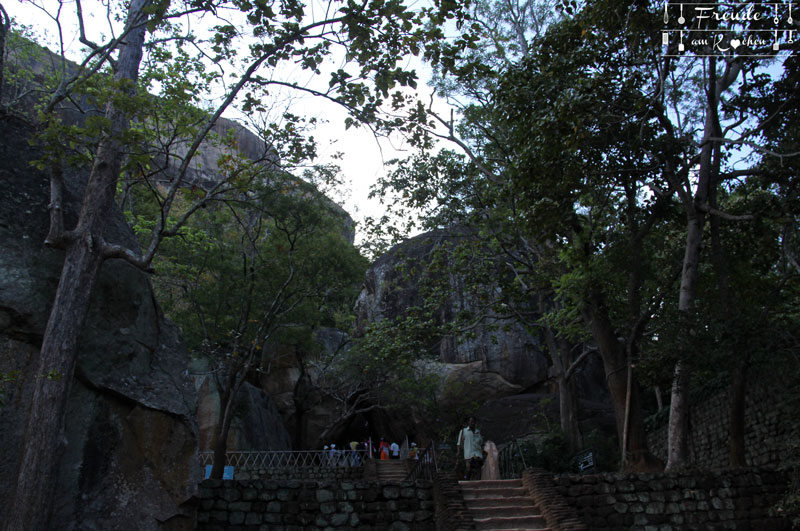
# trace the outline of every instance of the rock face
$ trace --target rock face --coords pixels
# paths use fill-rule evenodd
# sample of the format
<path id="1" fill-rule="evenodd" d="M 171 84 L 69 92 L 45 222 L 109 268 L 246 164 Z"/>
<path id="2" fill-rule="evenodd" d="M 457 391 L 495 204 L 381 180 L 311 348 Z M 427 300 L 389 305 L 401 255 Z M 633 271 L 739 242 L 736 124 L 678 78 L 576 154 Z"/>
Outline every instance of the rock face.
<path id="1" fill-rule="evenodd" d="M 531 393 L 556 393 L 557 389 L 547 373 L 552 363 L 542 343 L 518 324 L 510 320 L 497 320 L 494 326 L 480 324 L 473 329 L 474 337 L 465 341 L 450 337 L 441 340 L 432 355 L 439 361 L 428 365 L 428 369 L 445 376 L 446 385 L 456 383 L 463 388 L 468 388 L 470 398 L 489 406 L 481 409 L 478 415 L 490 419 L 493 401 Z M 408 271 L 421 271 L 432 261 L 437 250 L 446 245 L 472 238 L 464 228 L 424 233 L 396 246 L 379 258 L 367 272 L 364 286 L 355 305 L 359 334 L 369 323 L 388 318 L 392 319 L 401 316 L 407 307 L 422 304 L 419 283 L 421 274 L 406 275 Z M 580 398 L 593 403 L 608 403 L 602 364 L 595 354 L 588 357 L 576 374 Z M 465 290 L 463 278 L 447 270 L 448 297 L 442 301 L 438 316 L 439 322 L 450 322 L 459 311 L 473 309 L 477 304 Z M 498 427 L 496 437 L 519 436 L 518 430 L 503 430 Z M 502 405 L 503 410 L 519 401 L 510 400 Z M 529 406 L 518 410 L 516 414 L 525 415 Z M 520 427 L 530 428 L 529 423 L 516 423 Z"/>
<path id="2" fill-rule="evenodd" d="M 194 493 L 199 473 L 197 463 L 197 431 L 194 419 L 196 396 L 187 372 L 188 356 L 175 327 L 164 319 L 153 295 L 148 276 L 123 261 L 113 260 L 104 263 L 79 344 L 79 358 L 68 407 L 65 450 L 60 464 L 52 529 L 178 529 L 192 526 L 180 505 Z M 0 199 L 0 372 L 15 378 L 0 387 L 0 449 L 0 499 L 10 499 L 18 462 L 38 352 L 63 260 L 62 253 L 42 246 L 48 229 L 48 178 L 28 165 L 39 153 L 28 144 L 28 126 L 16 120 L 1 119 L 3 137 L 0 141 L 0 181 L 4 187 Z M 86 175 L 65 173 L 65 217 L 68 228 L 77 217 L 77 194 Z M 121 215 L 115 214 L 104 237 L 113 242 L 133 246 L 137 243 Z M 0 523 L 8 506 L 0 503 Z"/>
<path id="3" fill-rule="evenodd" d="M 227 445 L 228 451 L 279 451 L 292 449 L 290 433 L 284 427 L 283 420 L 275 402 L 269 393 L 245 381 L 239 393 L 234 407 L 236 414 L 232 422 Z M 220 409 L 220 398 L 213 376 L 207 373 L 192 372 L 198 395 L 197 420 L 199 432 L 200 450 L 210 452 L 213 448 Z"/>
<path id="4" fill-rule="evenodd" d="M 442 364 L 472 364 L 474 371 L 495 373 L 514 386 L 529 387 L 546 380 L 549 362 L 537 339 L 526 332 L 523 327 L 510 320 L 499 320 L 496 329 L 483 324 L 472 330 L 474 337 L 469 339 L 446 338 L 439 343 L 437 355 Z M 437 231 L 420 235 L 395 247 L 376 261 L 367 273 L 364 286 L 355 306 L 359 328 L 363 329 L 366 324 L 385 318 L 399 317 L 407 307 L 421 304 L 422 300 L 416 283 L 417 277 L 408 278 L 401 272 L 411 267 L 423 268 L 430 263 L 435 252 L 442 246 L 468 236 L 447 231 Z M 441 322 L 449 322 L 459 311 L 472 309 L 476 304 L 464 290 L 463 279 L 449 273 L 450 295 L 442 304 L 439 317 Z M 404 263 L 413 265 L 401 267 Z"/>

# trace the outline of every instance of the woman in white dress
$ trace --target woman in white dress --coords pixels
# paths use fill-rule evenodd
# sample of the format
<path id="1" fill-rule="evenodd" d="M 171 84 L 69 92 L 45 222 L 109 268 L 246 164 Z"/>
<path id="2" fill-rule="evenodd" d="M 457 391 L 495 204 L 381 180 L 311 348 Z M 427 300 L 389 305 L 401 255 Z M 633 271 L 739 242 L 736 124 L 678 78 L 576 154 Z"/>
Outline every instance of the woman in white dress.
<path id="1" fill-rule="evenodd" d="M 485 460 L 481 470 L 481 480 L 497 480 L 501 479 L 500 476 L 497 447 L 493 441 L 487 441 L 484 445 L 483 449 L 486 454 Z"/>

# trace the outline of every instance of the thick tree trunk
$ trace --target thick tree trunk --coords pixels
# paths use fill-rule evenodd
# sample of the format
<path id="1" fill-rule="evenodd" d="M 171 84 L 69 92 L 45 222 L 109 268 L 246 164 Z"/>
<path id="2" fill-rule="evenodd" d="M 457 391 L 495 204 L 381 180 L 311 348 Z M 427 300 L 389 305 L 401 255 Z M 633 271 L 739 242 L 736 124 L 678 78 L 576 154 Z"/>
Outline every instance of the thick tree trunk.
<path id="1" fill-rule="evenodd" d="M 718 96 L 724 88 L 725 79 L 718 87 L 716 75 L 716 58 L 712 56 L 709 60 L 709 76 L 707 86 L 707 103 L 697 185 L 692 204 L 687 204 L 687 231 L 678 307 L 679 311 L 685 318 L 690 327 L 685 333 L 689 340 L 674 367 L 668 438 L 668 453 L 667 470 L 686 466 L 688 462 L 689 394 L 691 379 L 691 340 L 698 332 L 693 329 L 695 302 L 705 218 L 704 209 L 707 205 L 711 189 L 714 185 L 713 156 L 716 142 L 711 140 L 719 131 L 719 122 L 717 112 Z"/>
<path id="2" fill-rule="evenodd" d="M 87 312 L 89 301 L 102 261 L 97 249 L 92 248 L 91 237 L 87 234 L 68 249 L 56 296 L 45 333 L 36 373 L 27 376 L 35 379 L 34 390 L 27 420 L 14 500 L 5 525 L 5 530 L 46 529 L 52 505 L 58 466 L 66 444 L 64 429 L 65 414 L 77 357 L 76 352 L 77 337 Z"/>
<path id="3" fill-rule="evenodd" d="M 689 388 L 691 373 L 682 360 L 678 360 L 674 367 L 673 384 L 671 395 L 670 410 L 668 429 L 668 459 L 666 468 L 670 469 L 684 466 L 688 461 L 689 415 Z"/>
<path id="4" fill-rule="evenodd" d="M 568 374 L 573 362 L 571 352 L 571 345 L 562 338 L 557 338 L 552 328 L 547 325 L 544 329 L 544 336 L 553 365 L 551 369 L 551 375 L 556 381 L 559 390 L 560 424 L 569 449 L 574 453 L 582 448 L 582 440 L 577 418 L 579 406 L 577 392 L 572 373 Z M 539 298 L 540 310 L 545 312 L 543 299 Z"/>
<path id="5" fill-rule="evenodd" d="M 623 471 L 658 471 L 663 469 L 663 463 L 649 451 L 641 406 L 639 386 L 635 379 L 635 372 L 631 371 L 630 396 L 628 392 L 628 375 L 627 358 L 623 347 L 617 338 L 613 326 L 596 299 L 584 308 L 583 313 L 603 362 L 616 420 L 618 434 L 621 450 L 623 441 L 627 439 L 626 454 L 621 456 Z M 626 410 L 628 419 L 627 426 L 627 433 L 624 433 Z"/>
<path id="6" fill-rule="evenodd" d="M 565 437 L 570 452 L 574 454 L 582 448 L 582 440 L 578 420 L 578 403 L 577 390 L 574 382 L 574 378 L 566 378 L 562 376 L 557 378 L 559 390 L 559 399 L 561 427 Z"/>
<path id="7" fill-rule="evenodd" d="M 113 204 L 121 158 L 120 135 L 129 125 L 125 113 L 110 104 L 105 114 L 112 126 L 108 136 L 101 140 L 85 191 L 78 223 L 69 240 L 60 280 L 45 332 L 37 368 L 32 399 L 26 423 L 25 435 L 13 501 L 4 527 L 8 531 L 48 528 L 61 453 L 65 444 L 64 422 L 77 356 L 77 339 L 87 314 L 89 301 L 103 261 L 100 245 L 109 213 Z M 138 27 L 132 30 L 121 48 L 115 82 L 129 80 L 131 89 L 135 87 L 145 34 L 140 15 L 148 0 L 134 0 L 129 7 L 129 25 L 139 20 Z"/>

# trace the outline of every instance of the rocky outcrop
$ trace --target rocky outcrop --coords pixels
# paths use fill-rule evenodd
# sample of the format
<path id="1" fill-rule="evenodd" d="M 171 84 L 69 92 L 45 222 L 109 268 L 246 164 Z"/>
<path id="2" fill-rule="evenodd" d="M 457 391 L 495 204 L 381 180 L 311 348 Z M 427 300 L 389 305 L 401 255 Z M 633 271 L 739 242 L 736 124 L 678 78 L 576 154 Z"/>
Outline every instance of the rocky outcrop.
<path id="1" fill-rule="evenodd" d="M 291 436 L 285 428 L 281 414 L 271 394 L 245 381 L 239 392 L 234 407 L 236 414 L 232 422 L 227 444 L 228 451 L 279 451 L 292 449 Z M 200 450 L 205 451 L 213 450 L 215 442 L 215 434 L 220 412 L 220 396 L 213 374 L 203 370 L 196 360 L 191 370 L 198 396 L 197 419 L 199 432 Z"/>
<path id="2" fill-rule="evenodd" d="M 437 352 L 432 353 L 444 364 L 469 364 L 474 374 L 495 373 L 514 386 L 527 388 L 547 380 L 549 361 L 537 338 L 530 335 L 517 322 L 507 319 L 494 319 L 472 329 L 470 337 L 447 337 L 438 343 Z M 401 316 L 408 307 L 421 305 L 422 299 L 418 284 L 422 274 L 406 274 L 413 270 L 422 271 L 434 258 L 434 254 L 446 246 L 471 237 L 465 230 L 441 230 L 420 235 L 392 248 L 388 253 L 378 258 L 367 273 L 364 286 L 355 306 L 360 331 L 369 323 L 387 318 L 392 319 Z M 464 287 L 463 279 L 449 271 L 445 271 L 449 285 L 449 296 L 443 301 L 439 311 L 439 322 L 450 322 L 459 311 L 475 309 L 476 304 Z"/>
<path id="3" fill-rule="evenodd" d="M 193 494 L 200 473 L 196 462 L 197 432 L 194 417 L 196 396 L 186 370 L 189 358 L 176 329 L 163 316 L 154 298 L 148 276 L 123 261 L 109 260 L 103 266 L 79 344 L 79 358 L 68 407 L 66 445 L 59 472 L 54 505 L 53 529 L 175 529 L 190 525 L 180 505 Z M 49 179 L 28 164 L 40 154 L 28 144 L 28 124 L 3 118 L 0 146 L 0 180 L 4 187 L 0 199 L 0 372 L 13 379 L 2 384 L 0 419 L 0 476 L 0 499 L 9 500 L 16 475 L 19 450 L 24 444 L 23 433 L 38 351 L 63 261 L 63 253 L 43 247 L 48 225 Z M 77 216 L 77 199 L 85 174 L 66 172 L 65 221 L 70 227 Z M 106 240 L 135 247 L 136 241 L 120 213 L 116 213 L 109 221 Z M 0 522 L 8 507 L 0 503 Z"/>
<path id="4" fill-rule="evenodd" d="M 533 389 L 548 381 L 548 368 L 552 364 L 539 339 L 529 333 L 514 320 L 490 317 L 484 324 L 480 324 L 462 337 L 445 337 L 439 342 L 433 355 L 443 364 L 453 366 L 442 370 L 458 376 L 459 380 L 489 379 L 485 374 L 493 374 L 505 381 L 504 385 L 496 385 L 494 397 L 517 393 L 522 389 Z M 465 228 L 429 232 L 415 237 L 393 248 L 386 254 L 377 259 L 367 273 L 364 285 L 355 306 L 359 331 L 363 331 L 368 324 L 383 319 L 393 319 L 402 315 L 408 307 L 420 305 L 423 301 L 418 284 L 422 277 L 421 273 L 434 259 L 434 255 L 444 247 L 466 241 L 476 241 Z M 438 317 L 440 322 L 451 322 L 460 311 L 474 309 L 477 304 L 465 287 L 463 279 L 445 264 L 441 274 L 445 275 L 449 285 L 448 296 L 441 304 Z M 585 380 L 582 395 L 597 397 L 605 392 L 602 377 L 597 377 L 595 369 L 602 370 L 597 363 L 589 363 L 593 372 L 580 376 Z"/>
<path id="5" fill-rule="evenodd" d="M 557 386 L 548 373 L 552 364 L 548 354 L 538 338 L 530 334 L 513 320 L 489 316 L 485 323 L 479 324 L 462 337 L 443 337 L 431 352 L 431 361 L 425 361 L 425 371 L 438 373 L 444 381 L 443 408 L 456 407 L 465 396 L 480 406 L 475 413 L 494 439 L 502 442 L 531 432 L 541 411 L 540 400 L 547 395 L 557 412 Z M 376 260 L 367 273 L 364 285 L 356 303 L 357 333 L 363 333 L 369 324 L 384 319 L 393 319 L 403 316 L 407 308 L 423 304 L 422 283 L 425 275 L 441 275 L 448 288 L 438 310 L 437 320 L 441 323 L 452 322 L 459 312 L 475 310 L 478 302 L 465 286 L 465 281 L 445 259 L 443 263 L 437 253 L 447 247 L 462 243 L 475 246 L 477 239 L 468 229 L 455 228 L 430 232 L 407 240 Z M 608 415 L 608 396 L 602 365 L 597 355 L 588 356 L 576 373 L 578 393 L 584 411 L 594 418 L 581 414 L 581 420 L 589 421 L 592 429 L 606 426 Z M 458 396 L 448 397 L 447 389 L 459 389 Z M 438 272 L 431 273 L 430 264 L 435 261 Z M 503 419 L 499 422 L 491 422 L 494 417 Z"/>

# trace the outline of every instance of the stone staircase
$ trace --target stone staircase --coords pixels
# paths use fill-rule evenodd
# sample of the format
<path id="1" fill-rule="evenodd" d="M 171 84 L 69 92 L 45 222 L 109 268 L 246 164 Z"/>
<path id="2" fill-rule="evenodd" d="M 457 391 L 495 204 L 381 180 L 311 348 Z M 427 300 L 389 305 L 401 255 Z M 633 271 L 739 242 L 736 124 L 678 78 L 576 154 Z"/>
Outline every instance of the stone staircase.
<path id="1" fill-rule="evenodd" d="M 376 460 L 376 472 L 378 481 L 390 483 L 400 483 L 407 477 L 408 473 L 407 465 L 405 460 Z"/>
<path id="2" fill-rule="evenodd" d="M 464 502 L 471 513 L 478 531 L 489 531 L 502 530 L 506 531 L 539 530 L 547 530 L 545 519 L 524 488 L 521 479 L 507 480 L 459 481 L 463 496 Z"/>

